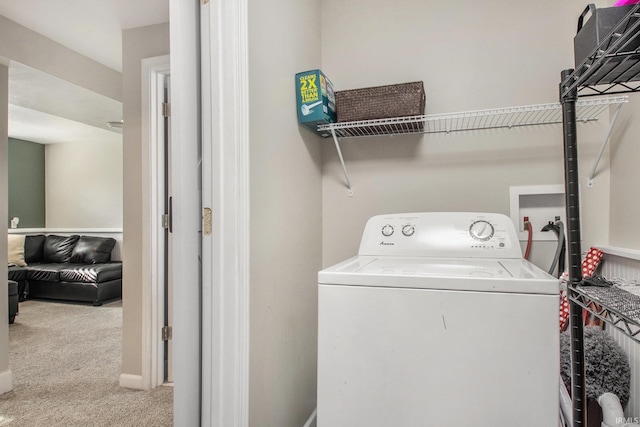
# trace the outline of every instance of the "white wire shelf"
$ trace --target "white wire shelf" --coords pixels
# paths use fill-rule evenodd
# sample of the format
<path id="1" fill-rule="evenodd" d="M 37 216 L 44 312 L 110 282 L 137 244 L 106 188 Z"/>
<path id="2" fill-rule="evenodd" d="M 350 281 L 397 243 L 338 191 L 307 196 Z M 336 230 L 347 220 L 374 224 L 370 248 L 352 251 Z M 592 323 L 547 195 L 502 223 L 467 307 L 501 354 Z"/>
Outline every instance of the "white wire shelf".
<path id="1" fill-rule="evenodd" d="M 349 196 L 353 196 L 353 192 L 338 139 L 390 135 L 426 133 L 446 133 L 464 131 L 518 127 L 525 126 L 556 124 L 562 123 L 562 108 L 560 103 L 550 103 L 517 107 L 490 109 L 448 114 L 427 115 L 373 120 L 335 123 L 318 125 L 317 132 L 320 136 L 333 138 L 345 178 L 345 182 Z M 599 116 L 613 105 L 620 106 L 628 101 L 628 95 L 604 98 L 593 98 L 576 101 L 577 121 L 586 122 L 598 120 Z M 600 158 L 598 158 L 590 178 L 591 183 Z M 609 139 L 608 135 L 602 149 Z"/>
<path id="2" fill-rule="evenodd" d="M 332 136 L 332 130 L 338 138 L 350 138 L 386 135 L 424 133 L 445 133 L 465 131 L 554 124 L 562 123 L 562 110 L 560 102 L 516 107 L 490 109 L 447 114 L 428 115 L 348 122 L 331 123 L 318 126 L 318 133 L 325 137 Z M 628 102 L 628 96 L 611 97 L 581 100 L 577 101 L 577 120 L 584 122 L 597 120 L 600 115 L 612 105 Z"/>

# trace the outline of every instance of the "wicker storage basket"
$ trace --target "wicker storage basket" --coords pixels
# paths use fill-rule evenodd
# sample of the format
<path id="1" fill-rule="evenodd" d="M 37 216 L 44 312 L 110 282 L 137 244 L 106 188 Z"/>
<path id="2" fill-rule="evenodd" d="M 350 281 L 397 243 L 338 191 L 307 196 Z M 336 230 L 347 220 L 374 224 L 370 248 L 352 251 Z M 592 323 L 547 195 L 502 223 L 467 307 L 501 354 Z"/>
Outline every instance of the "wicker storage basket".
<path id="1" fill-rule="evenodd" d="M 425 95 L 423 81 L 365 88 L 339 91 L 335 92 L 337 122 L 356 121 L 410 116 L 423 115 L 425 110 Z"/>

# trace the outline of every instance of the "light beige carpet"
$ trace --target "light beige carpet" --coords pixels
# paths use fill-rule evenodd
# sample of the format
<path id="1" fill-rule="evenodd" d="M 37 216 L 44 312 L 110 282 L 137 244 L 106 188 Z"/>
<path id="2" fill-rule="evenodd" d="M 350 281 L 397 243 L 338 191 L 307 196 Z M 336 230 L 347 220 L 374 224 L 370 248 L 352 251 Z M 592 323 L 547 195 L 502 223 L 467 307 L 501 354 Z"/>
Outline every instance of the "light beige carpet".
<path id="1" fill-rule="evenodd" d="M 20 303 L 19 312 L 14 324 L 9 326 L 10 344 L 10 367 L 14 376 L 14 390 L 0 396 L 0 427 L 115 426 L 171 426 L 173 415 L 173 388 L 164 386 L 148 392 L 119 388 L 119 380 L 121 360 L 121 340 L 122 310 L 120 300 L 97 308 L 90 305 L 69 304 L 47 301 L 30 300 Z"/>

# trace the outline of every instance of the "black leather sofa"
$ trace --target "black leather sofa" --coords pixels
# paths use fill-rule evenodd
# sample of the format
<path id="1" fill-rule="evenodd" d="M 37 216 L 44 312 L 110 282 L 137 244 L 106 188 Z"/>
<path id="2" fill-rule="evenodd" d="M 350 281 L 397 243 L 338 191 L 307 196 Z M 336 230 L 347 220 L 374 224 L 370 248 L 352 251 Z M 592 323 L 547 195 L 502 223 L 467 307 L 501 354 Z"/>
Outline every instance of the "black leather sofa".
<path id="1" fill-rule="evenodd" d="M 9 324 L 14 324 L 15 318 L 18 313 L 18 283 L 9 279 L 8 284 L 8 300 L 9 320 Z"/>
<path id="2" fill-rule="evenodd" d="M 73 301 L 90 302 L 97 306 L 110 299 L 122 298 L 122 262 L 111 261 L 111 253 L 116 243 L 115 239 L 90 236 L 26 235 L 25 240 L 25 258 L 26 266 L 9 266 L 8 279 L 18 282 L 20 300 L 27 298 L 42 298 Z"/>

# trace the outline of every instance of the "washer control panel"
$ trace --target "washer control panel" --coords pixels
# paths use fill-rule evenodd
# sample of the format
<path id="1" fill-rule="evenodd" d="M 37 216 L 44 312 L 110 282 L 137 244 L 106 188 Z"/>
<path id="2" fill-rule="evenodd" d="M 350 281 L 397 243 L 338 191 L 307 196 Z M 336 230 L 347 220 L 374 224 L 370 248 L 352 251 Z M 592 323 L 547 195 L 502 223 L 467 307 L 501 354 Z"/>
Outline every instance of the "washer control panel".
<path id="1" fill-rule="evenodd" d="M 359 255 L 418 256 L 449 257 L 518 258 L 523 257 L 515 228 L 510 218 L 502 214 L 490 213 L 456 212 L 427 212 L 425 213 L 414 213 L 381 215 L 373 217 L 367 222 L 360 246 Z"/>

